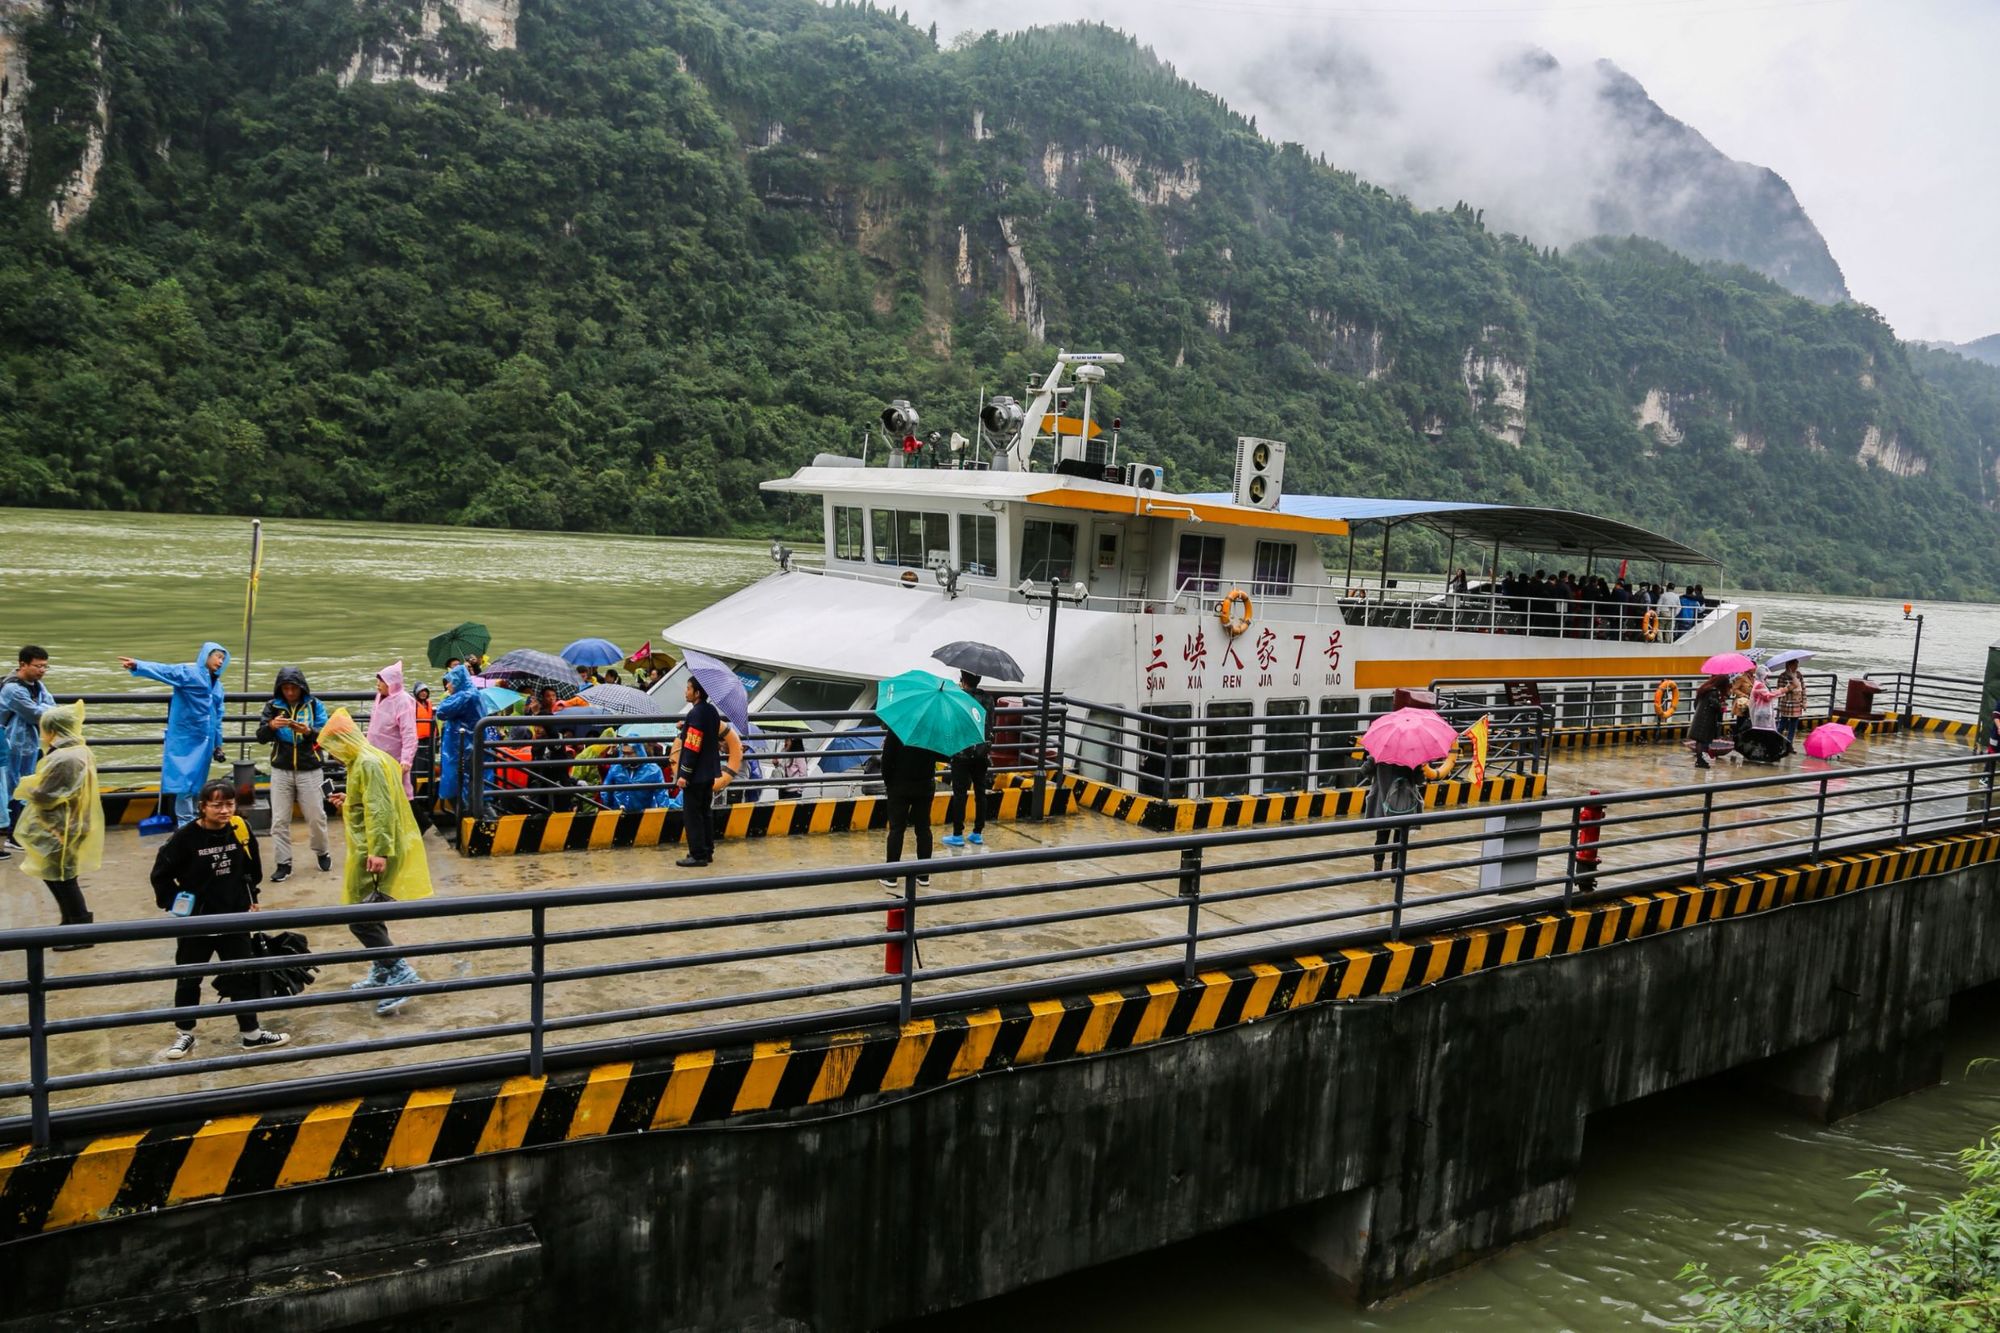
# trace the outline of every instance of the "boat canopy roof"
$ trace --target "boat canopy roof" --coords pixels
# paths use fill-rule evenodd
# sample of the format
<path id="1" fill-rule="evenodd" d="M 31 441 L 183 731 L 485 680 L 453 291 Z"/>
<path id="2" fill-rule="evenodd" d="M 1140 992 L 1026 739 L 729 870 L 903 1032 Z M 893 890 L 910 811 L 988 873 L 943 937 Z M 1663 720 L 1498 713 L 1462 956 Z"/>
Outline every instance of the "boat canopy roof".
<path id="1" fill-rule="evenodd" d="M 1715 559 L 1680 542 L 1635 525 L 1573 511 L 1539 507 L 1424 500 L 1284 494 L 1279 500 L 1280 513 L 1311 519 L 1343 521 L 1348 524 L 1414 522 L 1452 538 L 1485 545 L 1499 544 L 1527 552 L 1634 557 L 1684 565 L 1718 565 Z M 1194 502 L 1228 501 L 1226 494 L 1187 496 Z"/>

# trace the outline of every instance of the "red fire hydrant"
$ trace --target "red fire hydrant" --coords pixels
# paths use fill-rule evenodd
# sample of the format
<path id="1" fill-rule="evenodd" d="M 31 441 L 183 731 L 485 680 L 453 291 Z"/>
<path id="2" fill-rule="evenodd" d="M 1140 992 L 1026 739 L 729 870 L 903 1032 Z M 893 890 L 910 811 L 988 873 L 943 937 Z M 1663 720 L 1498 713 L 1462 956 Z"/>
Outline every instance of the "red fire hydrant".
<path id="1" fill-rule="evenodd" d="M 1601 824 L 1606 816 L 1606 807 L 1594 799 L 1579 808 L 1576 859 L 1577 887 L 1586 893 L 1595 889 L 1600 856 L 1598 845 L 1601 834 Z M 1601 794 L 1597 789 L 1588 793 L 1593 799 Z"/>

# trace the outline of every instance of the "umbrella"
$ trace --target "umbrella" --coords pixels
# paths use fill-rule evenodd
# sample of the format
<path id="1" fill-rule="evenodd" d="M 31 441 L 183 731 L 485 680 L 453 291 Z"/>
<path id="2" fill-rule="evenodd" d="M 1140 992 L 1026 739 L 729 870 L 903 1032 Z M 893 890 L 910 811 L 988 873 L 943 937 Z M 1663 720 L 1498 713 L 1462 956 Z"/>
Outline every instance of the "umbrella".
<path id="1" fill-rule="evenodd" d="M 503 713 L 524 701 L 526 696 L 516 691 L 503 686 L 493 685 L 478 690 L 480 697 L 489 716 Z"/>
<path id="2" fill-rule="evenodd" d="M 564 661 L 575 666 L 592 667 L 614 665 L 624 660 L 624 652 L 608 640 L 601 638 L 584 638 L 573 642 L 563 649 L 560 655 Z"/>
<path id="3" fill-rule="evenodd" d="M 873 729 L 861 728 L 838 733 L 826 745 L 819 758 L 820 772 L 827 774 L 841 774 L 861 766 L 880 748 L 882 733 Z"/>
<path id="4" fill-rule="evenodd" d="M 584 706 L 561 709 L 542 720 L 542 724 L 552 730 L 563 729 L 585 729 L 595 731 L 607 728 L 618 715 L 608 709 L 598 707 Z"/>
<path id="5" fill-rule="evenodd" d="M 672 712 L 663 703 L 644 691 L 620 684 L 599 684 L 585 688 L 580 695 L 592 705 L 616 713 L 638 716 L 656 716 Z"/>
<path id="6" fill-rule="evenodd" d="M 914 670 L 881 681 L 875 713 L 889 730 L 908 746 L 950 756 L 982 742 L 985 734 L 985 712 L 978 702 L 960 686 L 926 671 Z"/>
<path id="7" fill-rule="evenodd" d="M 621 737 L 633 739 L 672 739 L 677 733 L 677 726 L 669 723 L 633 723 L 619 727 L 617 733 Z"/>
<path id="8" fill-rule="evenodd" d="M 984 678 L 1005 681 L 1020 681 L 1024 679 L 1021 666 L 1005 651 L 992 645 L 971 641 L 956 641 L 934 651 L 931 657 L 945 664 Z"/>
<path id="9" fill-rule="evenodd" d="M 1742 653 L 1732 651 L 1711 656 L 1703 663 L 1700 669 L 1703 675 L 1735 675 L 1754 668 L 1756 664 L 1751 658 Z"/>
<path id="10" fill-rule="evenodd" d="M 1457 732 L 1449 722 L 1433 711 L 1406 707 L 1376 718 L 1361 739 L 1361 747 L 1380 763 L 1414 768 L 1431 763 L 1451 753 L 1458 739 Z"/>
<path id="11" fill-rule="evenodd" d="M 433 638 L 428 643 L 428 662 L 433 667 L 444 668 L 452 658 L 470 659 L 484 653 L 490 645 L 491 634 L 485 625 L 474 622 L 465 622 Z"/>
<path id="12" fill-rule="evenodd" d="M 1840 723 L 1825 723 L 1815 728 L 1807 737 L 1804 748 L 1807 755 L 1822 759 L 1836 757 L 1852 745 L 1856 738 L 1852 726 Z"/>
<path id="13" fill-rule="evenodd" d="M 691 651 L 685 655 L 684 664 L 724 718 L 730 721 L 740 736 L 748 738 L 750 732 L 747 711 L 747 697 L 743 683 L 734 671 L 719 660 L 702 653 Z"/>
<path id="14" fill-rule="evenodd" d="M 1780 668 L 1791 662 L 1809 660 L 1815 656 L 1814 651 L 1793 649 L 1776 653 L 1767 659 L 1764 664 L 1768 668 Z"/>
<path id="15" fill-rule="evenodd" d="M 561 698 L 573 697 L 582 687 L 582 679 L 574 669 L 557 656 L 529 649 L 516 649 L 507 653 L 484 669 L 485 676 L 505 676 L 518 685 L 526 682 L 531 688 L 554 687 Z"/>

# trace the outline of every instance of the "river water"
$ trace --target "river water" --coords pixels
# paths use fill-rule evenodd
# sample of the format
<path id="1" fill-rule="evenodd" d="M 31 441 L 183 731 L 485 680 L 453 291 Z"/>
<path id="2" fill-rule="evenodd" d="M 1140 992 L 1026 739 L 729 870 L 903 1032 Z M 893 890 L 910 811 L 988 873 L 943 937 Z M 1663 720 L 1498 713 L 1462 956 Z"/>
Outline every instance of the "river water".
<path id="1" fill-rule="evenodd" d="M 1855 1171 L 1889 1165 L 1920 1191 L 1950 1188 L 1953 1154 L 2000 1122 L 2000 1074 L 1966 1076 L 1972 1058 L 2000 1056 L 2000 1007 L 1985 1002 L 1961 1007 L 1945 1085 L 1828 1128 L 1760 1107 L 1721 1085 L 1694 1087 L 1593 1119 L 1571 1226 L 1381 1310 L 1343 1308 L 1308 1269 L 1249 1229 L 1113 1265 L 928 1322 L 932 1330 L 996 1330 L 1038 1324 L 1088 1330 L 1241 1328 L 1326 1333 L 1354 1330 L 1595 1330 L 1672 1322 L 1689 1308 L 1677 1273 L 1686 1261 L 1707 1261 L 1718 1273 L 1753 1273 L 1760 1264 L 1823 1235 L 1865 1237 L 1872 1208 L 1853 1203 Z M 277 664 L 300 664 L 322 690 L 363 689 L 380 666 L 401 657 L 422 677 L 426 639 L 463 619 L 491 627 L 495 652 L 520 645 L 554 651 L 577 636 L 606 636 L 626 649 L 661 640 L 661 628 L 771 570 L 764 543 L 570 535 L 287 520 L 268 526 L 254 637 L 253 689 L 267 686 Z M 208 637 L 241 651 L 250 526 L 245 519 L 0 510 L 0 648 L 31 640 L 52 652 L 51 686 L 61 693 L 130 689 L 116 655 L 187 661 Z M 1852 674 L 1908 668 L 1913 638 L 1899 603 L 1757 593 L 1760 644 L 1814 649 L 1814 668 Z M 1977 676 L 2000 633 L 2000 606 L 1926 604 L 1921 669 L 1938 675 Z"/>

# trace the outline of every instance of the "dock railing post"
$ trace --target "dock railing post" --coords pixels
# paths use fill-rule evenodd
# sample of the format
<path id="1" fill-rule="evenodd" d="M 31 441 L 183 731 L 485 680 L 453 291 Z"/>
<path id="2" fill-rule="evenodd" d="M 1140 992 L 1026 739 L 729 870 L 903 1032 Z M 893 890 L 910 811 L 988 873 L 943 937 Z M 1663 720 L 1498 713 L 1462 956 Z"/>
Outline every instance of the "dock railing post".
<path id="1" fill-rule="evenodd" d="M 1712 789 L 1704 791 L 1701 820 L 1695 869 L 1695 877 L 1698 884 L 1705 879 L 1714 801 Z"/>
<path id="2" fill-rule="evenodd" d="M 1992 821 L 1994 793 L 1996 774 L 1996 761 L 2000 761 L 2000 753 L 1988 754 L 1985 763 L 1985 786 L 1984 805 L 1980 827 L 1985 828 Z"/>
<path id="3" fill-rule="evenodd" d="M 50 1141 L 49 1078 L 46 1025 L 45 958 L 41 946 L 32 946 L 26 952 L 26 970 L 29 1038 L 31 1143 L 36 1147 L 47 1147 Z"/>
<path id="4" fill-rule="evenodd" d="M 1569 906 L 1575 892 L 1581 833 L 1581 805 L 1572 807 L 1569 832 L 1562 903 L 1565 908 Z"/>
<path id="5" fill-rule="evenodd" d="M 1183 847 L 1181 854 L 1178 881 L 1178 894 L 1186 903 L 1186 926 L 1184 956 L 1184 977 L 1190 981 L 1195 977 L 1197 965 L 1200 899 L 1202 870 L 1202 858 L 1201 847 Z"/>
<path id="6" fill-rule="evenodd" d="M 487 816 L 486 801 L 486 766 L 487 762 L 484 717 L 474 728 L 470 773 L 465 772 L 462 766 L 459 775 L 460 792 L 465 794 L 464 807 L 475 820 L 485 820 Z"/>
<path id="7" fill-rule="evenodd" d="M 1818 792 L 1815 803 L 1813 831 L 1811 853 L 1816 860 L 1820 854 L 1828 794 L 1829 780 L 1822 777 L 1818 785 Z"/>
<path id="8" fill-rule="evenodd" d="M 1911 826 L 1915 780 L 1915 766 L 1907 768 L 1903 795 L 1901 823 L 1899 837 L 1899 841 L 1908 841 Z"/>
<path id="9" fill-rule="evenodd" d="M 545 907 L 537 906 L 531 910 L 532 930 L 531 967 L 529 1076 L 540 1077 L 544 1071 L 544 1040 L 546 953 L 546 934 Z"/>
<path id="10" fill-rule="evenodd" d="M 1391 939 L 1400 943 L 1407 878 L 1407 855 L 1410 839 L 1410 827 L 1406 822 L 1393 829 L 1391 854 L 1393 863 L 1394 887 Z"/>
<path id="11" fill-rule="evenodd" d="M 900 1023 L 907 1024 L 911 1020 L 916 962 L 917 874 L 913 871 L 904 874 L 904 907 L 901 926 L 902 940 L 898 1011 Z"/>

